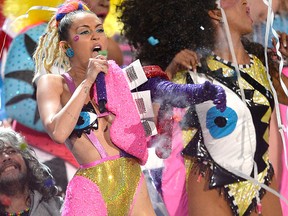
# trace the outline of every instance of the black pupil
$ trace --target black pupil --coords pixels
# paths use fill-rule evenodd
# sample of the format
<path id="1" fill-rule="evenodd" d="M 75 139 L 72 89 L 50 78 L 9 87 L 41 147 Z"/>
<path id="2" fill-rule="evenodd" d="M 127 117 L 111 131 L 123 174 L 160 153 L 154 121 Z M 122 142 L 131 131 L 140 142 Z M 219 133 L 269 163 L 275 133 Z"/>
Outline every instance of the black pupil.
<path id="1" fill-rule="evenodd" d="M 215 118 L 214 121 L 214 122 L 217 126 L 222 128 L 226 126 L 227 122 L 226 118 L 222 117 L 223 116 L 219 116 Z"/>

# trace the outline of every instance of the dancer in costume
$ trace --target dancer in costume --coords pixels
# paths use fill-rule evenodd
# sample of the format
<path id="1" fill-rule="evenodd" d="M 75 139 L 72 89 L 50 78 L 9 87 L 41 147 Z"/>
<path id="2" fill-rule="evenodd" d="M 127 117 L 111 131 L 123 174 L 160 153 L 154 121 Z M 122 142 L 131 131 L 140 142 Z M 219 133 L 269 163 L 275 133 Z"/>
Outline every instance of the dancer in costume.
<path id="1" fill-rule="evenodd" d="M 138 113 L 126 80 L 121 69 L 112 61 L 108 61 L 99 52 L 107 49 L 107 39 L 103 29 L 101 20 L 82 3 L 72 1 L 59 7 L 56 16 L 51 19 L 46 34 L 42 37 L 35 53 L 36 71 L 35 78 L 39 76 L 43 64 L 48 74 L 40 77 L 37 82 L 37 99 L 40 115 L 44 126 L 51 138 L 57 142 L 61 143 L 65 142 L 81 166 L 68 185 L 63 211 L 63 215 L 117 215 L 137 214 L 150 215 L 154 214 L 140 165 L 145 163 L 148 155 L 145 134 Z M 99 114 L 97 97 L 90 97 L 90 91 L 99 72 L 108 73 L 105 77 L 107 93 L 107 107 L 108 112 Z M 51 66 L 56 65 L 65 67 L 65 63 L 70 69 L 63 75 L 49 74 Z"/>
<path id="2" fill-rule="evenodd" d="M 239 65 L 232 64 L 233 60 L 229 50 L 228 40 L 225 40 L 224 26 L 222 22 L 224 14 L 219 14 L 220 10 L 212 7 L 208 8 L 208 15 L 211 19 L 212 26 L 216 31 L 214 46 L 209 47 L 213 52 L 206 59 L 207 66 L 205 75 L 197 74 L 193 80 L 199 82 L 213 78 L 215 83 L 219 82 L 226 87 L 228 109 L 222 115 L 218 115 L 209 105 L 196 107 L 201 129 L 185 149 L 184 153 L 199 161 L 193 165 L 188 182 L 188 192 L 192 205 L 188 207 L 191 213 L 204 212 L 199 208 L 191 209 L 197 206 L 192 204 L 198 199 L 193 194 L 199 192 L 199 199 L 208 203 L 212 202 L 215 206 L 214 213 L 227 214 L 232 211 L 233 215 L 267 214 L 282 215 L 280 203 L 276 196 L 266 192 L 264 188 L 245 180 L 253 177 L 259 183 L 267 185 L 277 191 L 278 187 L 272 165 L 269 160 L 268 151 L 268 145 L 281 145 L 281 138 L 279 143 L 269 143 L 270 133 L 274 136 L 281 136 L 278 132 L 273 97 L 265 69 L 261 61 L 255 56 L 248 53 L 241 41 L 241 36 L 252 31 L 252 22 L 249 12 L 249 8 L 246 1 L 221 1 L 221 6 L 225 12 L 233 41 L 232 45 L 236 53 L 236 60 Z M 220 198 L 214 188 L 221 188 L 224 196 Z M 204 184 L 209 182 L 209 191 L 203 190 Z M 206 179 L 195 185 L 196 180 L 204 176 Z M 219 207 L 226 202 L 224 198 L 229 202 L 224 208 Z M 192 147 L 196 143 L 200 143 L 199 147 Z M 237 66 L 239 70 L 239 75 L 237 73 Z M 208 209 L 206 213 L 213 211 Z M 206 120 L 205 124 L 200 121 Z M 208 194 L 210 199 L 206 200 Z M 200 151 L 203 155 L 199 156 Z"/>
<path id="3" fill-rule="evenodd" d="M 183 147 L 188 136 L 193 136 L 183 152 L 192 163 L 192 169 L 190 170 L 187 184 L 189 215 L 248 215 L 253 214 L 281 215 L 280 203 L 278 198 L 257 184 L 261 183 L 277 190 L 277 184 L 273 175 L 273 169 L 268 157 L 269 130 L 279 136 L 275 114 L 273 97 L 265 69 L 261 61 L 254 55 L 247 53 L 241 41 L 242 36 L 252 31 L 252 21 L 249 14 L 249 8 L 246 0 L 223 0 L 220 5 L 227 17 L 237 61 L 236 65 L 240 68 L 239 76 L 231 53 L 227 38 L 222 14 L 217 1 L 213 0 L 203 1 L 194 0 L 190 1 L 166 1 L 148 2 L 125 0 L 122 5 L 123 13 L 121 20 L 124 25 L 124 33 L 130 42 L 137 50 L 137 57 L 147 64 L 157 64 L 167 69 L 175 56 L 183 50 L 187 49 L 196 51 L 202 56 L 201 60 L 202 68 L 197 68 L 198 73 L 180 71 L 174 77 L 175 82 L 184 83 L 202 83 L 210 79 L 215 84 L 221 84 L 227 95 L 227 109 L 221 114 L 209 101 L 189 108 L 180 123 L 183 131 Z M 198 61 L 193 53 L 189 53 L 184 62 L 178 61 L 187 68 L 193 68 Z M 147 39 L 152 36 L 159 42 L 153 45 Z M 167 196 L 167 203 L 172 203 L 172 197 Z M 254 178 L 256 185 L 248 180 L 249 178 Z M 269 145 L 281 145 L 281 143 L 270 143 Z M 131 19 L 138 20 L 137 25 Z M 149 9 L 150 13 L 142 13 Z M 185 208 L 184 201 L 180 205 Z M 142 31 L 141 35 L 134 33 Z"/>

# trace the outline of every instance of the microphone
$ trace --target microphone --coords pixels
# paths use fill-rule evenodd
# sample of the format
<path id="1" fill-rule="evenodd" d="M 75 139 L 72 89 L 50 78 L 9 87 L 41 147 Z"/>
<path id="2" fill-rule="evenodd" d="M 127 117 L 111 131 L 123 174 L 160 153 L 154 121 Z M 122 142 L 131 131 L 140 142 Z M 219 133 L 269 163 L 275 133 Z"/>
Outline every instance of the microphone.
<path id="1" fill-rule="evenodd" d="M 96 86 L 97 96 L 99 108 L 100 113 L 103 113 L 107 111 L 105 106 L 107 102 L 107 96 L 106 87 L 105 78 L 105 74 L 104 72 L 100 72 L 97 76 L 95 82 L 96 82 Z M 107 51 L 105 50 L 101 50 L 98 52 L 100 55 L 107 56 Z"/>

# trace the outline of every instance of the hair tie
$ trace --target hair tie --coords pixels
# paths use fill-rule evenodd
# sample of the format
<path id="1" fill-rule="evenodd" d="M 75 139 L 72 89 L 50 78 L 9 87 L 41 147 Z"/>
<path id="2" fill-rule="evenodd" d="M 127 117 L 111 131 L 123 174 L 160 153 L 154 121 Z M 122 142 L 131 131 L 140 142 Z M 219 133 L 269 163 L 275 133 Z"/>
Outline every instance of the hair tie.
<path id="1" fill-rule="evenodd" d="M 90 11 L 89 9 L 83 2 L 79 1 L 69 1 L 59 6 L 56 15 L 56 24 L 57 28 L 60 22 L 66 14 L 71 13 L 71 12 L 79 10 Z"/>

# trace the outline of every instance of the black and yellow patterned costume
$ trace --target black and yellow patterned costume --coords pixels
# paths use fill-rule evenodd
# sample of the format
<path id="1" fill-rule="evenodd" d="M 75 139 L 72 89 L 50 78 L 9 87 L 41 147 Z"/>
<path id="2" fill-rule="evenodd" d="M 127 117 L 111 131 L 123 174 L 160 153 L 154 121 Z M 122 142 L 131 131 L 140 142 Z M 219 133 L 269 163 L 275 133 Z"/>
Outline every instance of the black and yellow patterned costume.
<path id="1" fill-rule="evenodd" d="M 214 55 L 207 58 L 208 70 L 199 71 L 191 76 L 178 73 L 175 78 L 175 82 L 182 83 L 201 83 L 207 80 L 211 81 L 215 84 L 220 84 L 225 90 L 227 97 L 227 109 L 222 113 L 216 109 L 212 102 L 207 102 L 189 108 L 182 122 L 183 134 L 184 140 L 188 140 L 193 136 L 183 151 L 183 154 L 187 156 L 194 162 L 193 168 L 198 169 L 201 176 L 209 173 L 209 189 L 216 188 L 223 190 L 234 215 L 249 215 L 256 206 L 257 202 L 256 198 L 263 198 L 265 190 L 258 185 L 255 185 L 244 178 L 238 176 L 236 172 L 240 172 L 247 176 L 253 177 L 256 165 L 258 170 L 257 181 L 269 185 L 274 173 L 268 158 L 268 143 L 269 123 L 272 111 L 274 107 L 274 103 L 264 66 L 257 57 L 250 55 L 251 60 L 249 65 L 240 65 L 241 83 L 245 97 L 245 104 L 242 99 L 235 70 L 231 63 L 224 60 Z"/>

